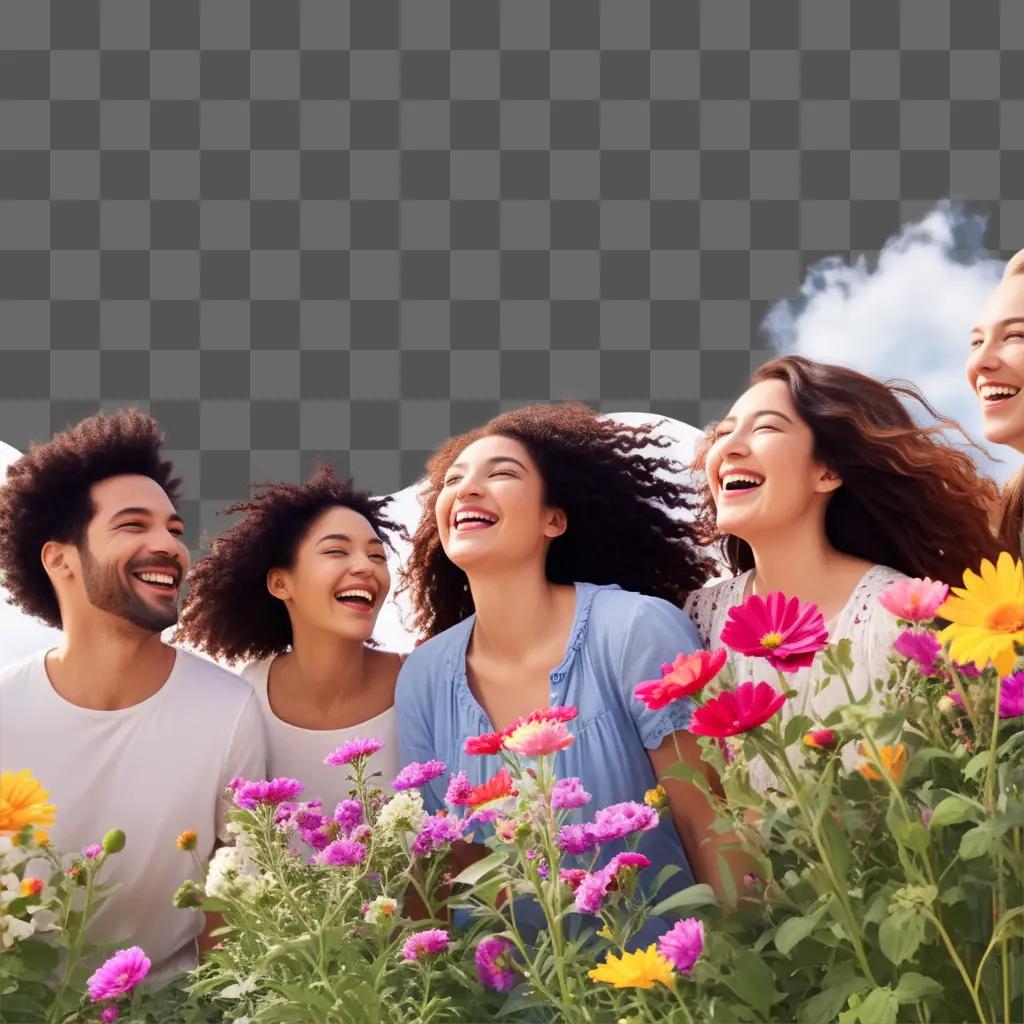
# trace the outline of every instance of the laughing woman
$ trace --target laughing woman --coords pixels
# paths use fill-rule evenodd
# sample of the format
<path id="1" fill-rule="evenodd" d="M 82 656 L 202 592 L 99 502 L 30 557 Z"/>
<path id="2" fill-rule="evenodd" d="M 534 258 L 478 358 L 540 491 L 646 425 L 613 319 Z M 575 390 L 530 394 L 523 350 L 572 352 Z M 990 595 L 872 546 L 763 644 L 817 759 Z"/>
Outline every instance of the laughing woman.
<path id="1" fill-rule="evenodd" d="M 1024 454 L 1024 349 L 1024 249 L 1008 262 L 1001 282 L 987 301 L 971 334 L 971 351 L 967 364 L 968 379 L 981 404 L 984 434 L 989 441 L 1010 447 Z M 1018 558 L 1024 545 L 1024 469 L 1020 469 L 1004 489 L 999 526 L 1000 546 Z"/>
<path id="2" fill-rule="evenodd" d="M 428 639 L 410 655 L 399 677 L 397 699 L 400 744 L 405 760 L 441 759 L 479 785 L 502 766 L 498 755 L 466 756 L 463 746 L 468 736 L 503 730 L 519 717 L 547 704 L 578 707 L 574 743 L 555 758 L 559 776 L 577 776 L 593 797 L 591 808 L 640 799 L 676 759 L 675 741 L 695 764 L 698 748 L 686 731 L 691 707 L 684 700 L 655 713 L 631 697 L 635 684 L 660 675 L 660 665 L 701 645 L 695 629 L 678 607 L 686 591 L 702 584 L 711 566 L 694 544 L 692 525 L 670 517 L 665 508 L 685 509 L 694 505 L 691 487 L 658 471 L 683 469 L 668 459 L 639 453 L 644 447 L 668 445 L 651 430 L 601 419 L 582 404 L 529 407 L 500 415 L 482 428 L 449 441 L 429 460 L 424 510 L 407 570 L 419 630 Z M 717 883 L 716 856 L 711 842 L 702 845 L 710 819 L 706 803 L 697 789 L 674 781 L 668 785 L 672 814 L 642 840 L 640 849 L 656 864 L 683 865 L 677 884 L 688 884 L 692 876 Z M 430 811 L 443 807 L 444 786 L 437 779 L 423 790 Z"/>
<path id="3" fill-rule="evenodd" d="M 734 577 L 691 594 L 684 605 L 708 646 L 718 646 L 728 611 L 751 595 L 779 591 L 819 605 L 832 641 L 848 637 L 853 644 L 854 688 L 863 694 L 873 678 L 888 675 L 887 660 L 898 631 L 895 619 L 877 603 L 880 592 L 903 575 L 953 581 L 996 550 L 985 510 L 995 501 L 995 485 L 979 475 L 968 455 L 942 439 L 943 429 L 959 429 L 948 420 L 927 428 L 916 425 L 900 399 L 913 400 L 934 417 L 934 411 L 911 385 L 885 384 L 846 368 L 791 356 L 769 361 L 755 373 L 747 390 L 706 437 L 695 467 L 706 471 L 699 525 L 706 541 L 720 541 Z M 816 690 L 825 680 L 819 659 L 789 678 L 799 696 L 784 705 L 784 716 L 800 713 L 822 716 L 844 700 L 845 690 L 837 679 Z M 732 654 L 733 669 L 745 680 L 759 669 L 753 660 Z"/>
<path id="4" fill-rule="evenodd" d="M 349 794 L 346 770 L 322 764 L 326 755 L 352 738 L 369 737 L 383 739 L 385 746 L 370 759 L 371 771 L 381 771 L 387 784 L 399 768 L 393 693 L 402 657 L 366 645 L 390 585 L 384 545 L 395 525 L 383 515 L 389 499 L 374 499 L 335 479 L 330 467 L 323 466 L 304 487 L 282 483 L 260 485 L 258 496 L 225 509 L 226 514 L 242 512 L 244 516 L 215 540 L 210 554 L 199 560 L 190 575 L 191 586 L 175 639 L 193 645 L 218 660 L 249 662 L 241 672 L 258 694 L 267 735 L 269 775 L 295 777 L 305 784 L 304 800 L 321 799 L 328 809 Z"/>

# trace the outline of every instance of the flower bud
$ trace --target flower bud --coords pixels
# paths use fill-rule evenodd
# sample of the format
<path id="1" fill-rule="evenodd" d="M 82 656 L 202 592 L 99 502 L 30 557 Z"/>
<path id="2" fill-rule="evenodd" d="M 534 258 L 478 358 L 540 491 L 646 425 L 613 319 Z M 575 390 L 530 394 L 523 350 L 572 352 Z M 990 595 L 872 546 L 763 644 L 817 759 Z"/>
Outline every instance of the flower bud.
<path id="1" fill-rule="evenodd" d="M 644 797 L 644 803 L 648 806 L 660 811 L 666 808 L 668 805 L 667 795 L 664 787 L 659 784 L 645 792 Z"/>
<path id="2" fill-rule="evenodd" d="M 177 837 L 176 844 L 179 849 L 183 851 L 192 851 L 196 849 L 198 837 L 195 831 L 188 830 L 183 832 Z"/>
<path id="3" fill-rule="evenodd" d="M 102 842 L 103 849 L 108 855 L 119 853 L 125 848 L 126 841 L 125 833 L 119 829 L 111 829 L 104 836 Z"/>
<path id="4" fill-rule="evenodd" d="M 193 880 L 189 879 L 184 882 L 174 894 L 173 901 L 174 906 L 179 909 L 192 909 L 200 906 L 203 899 L 203 892 Z"/>
<path id="5" fill-rule="evenodd" d="M 803 742 L 806 746 L 818 749 L 831 749 L 836 745 L 837 739 L 836 734 L 832 729 L 826 728 L 819 728 L 807 732 L 803 737 Z"/>

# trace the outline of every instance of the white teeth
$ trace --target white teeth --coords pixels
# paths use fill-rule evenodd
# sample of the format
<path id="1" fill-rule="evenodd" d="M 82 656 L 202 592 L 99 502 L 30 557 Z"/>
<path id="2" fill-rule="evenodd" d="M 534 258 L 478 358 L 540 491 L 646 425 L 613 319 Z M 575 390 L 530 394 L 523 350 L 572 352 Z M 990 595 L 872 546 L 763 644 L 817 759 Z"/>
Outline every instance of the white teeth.
<path id="1" fill-rule="evenodd" d="M 341 599 L 347 597 L 361 597 L 372 603 L 374 599 L 373 594 L 367 590 L 363 589 L 350 589 L 336 593 L 335 599 Z"/>
<path id="2" fill-rule="evenodd" d="M 457 514 L 455 523 L 456 528 L 466 522 L 479 521 L 488 523 L 492 525 L 497 522 L 496 517 L 492 517 L 482 513 L 471 512 L 465 513 L 461 512 Z"/>
<path id="3" fill-rule="evenodd" d="M 1012 397 L 1019 393 L 1020 389 L 1009 385 L 983 385 L 979 390 L 982 398 L 988 400 L 994 400 Z"/>
<path id="4" fill-rule="evenodd" d="M 754 486 L 759 486 L 764 480 L 751 475 L 740 473 L 728 473 L 721 476 L 721 480 L 722 486 L 728 488 L 731 483 L 748 483 Z"/>
<path id="5" fill-rule="evenodd" d="M 174 577 L 166 574 L 156 573 L 138 573 L 137 576 L 144 581 L 158 583 L 172 586 L 176 585 Z"/>

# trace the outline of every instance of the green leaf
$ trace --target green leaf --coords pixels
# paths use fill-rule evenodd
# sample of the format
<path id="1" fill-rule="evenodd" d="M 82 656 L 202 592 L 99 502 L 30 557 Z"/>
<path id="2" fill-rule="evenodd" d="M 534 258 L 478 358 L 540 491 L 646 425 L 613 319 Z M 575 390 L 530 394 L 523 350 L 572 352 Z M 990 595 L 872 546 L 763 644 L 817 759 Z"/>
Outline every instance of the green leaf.
<path id="1" fill-rule="evenodd" d="M 649 910 L 648 915 L 652 917 L 662 916 L 673 911 L 687 910 L 699 907 L 718 905 L 718 901 L 711 886 L 704 884 L 697 884 L 677 892 L 658 903 Z"/>
<path id="2" fill-rule="evenodd" d="M 709 784 L 703 773 L 696 766 L 683 762 L 676 762 L 663 773 L 663 778 L 675 778 L 692 784 L 707 794 L 711 792 Z"/>
<path id="3" fill-rule="evenodd" d="M 735 970 L 723 979 L 724 983 L 743 1001 L 766 1017 L 771 1007 L 783 997 L 776 988 L 773 973 L 760 957 L 748 950 L 744 950 L 736 957 Z"/>
<path id="4" fill-rule="evenodd" d="M 863 1024 L 894 1024 L 897 1020 L 899 1003 L 894 992 L 888 986 L 874 989 L 859 1006 L 857 1015 Z"/>
<path id="5" fill-rule="evenodd" d="M 814 720 L 804 715 L 796 715 L 787 722 L 784 734 L 784 745 L 788 747 L 801 738 L 803 734 L 810 730 L 814 724 Z"/>
<path id="6" fill-rule="evenodd" d="M 464 869 L 453 879 L 453 883 L 473 885 L 491 871 L 506 863 L 506 853 L 502 850 L 494 852 Z"/>
<path id="7" fill-rule="evenodd" d="M 18 944 L 16 948 L 27 968 L 34 973 L 47 973 L 57 967 L 59 957 L 58 950 L 44 941 L 36 939 L 26 939 Z"/>
<path id="8" fill-rule="evenodd" d="M 895 965 L 912 958 L 915 954 L 925 935 L 925 920 L 922 915 L 909 908 L 902 908 L 894 911 L 879 927 L 879 944 L 884 955 Z"/>
<path id="9" fill-rule="evenodd" d="M 964 833 L 961 839 L 958 850 L 961 859 L 970 860 L 984 855 L 990 852 L 998 840 L 1001 830 L 993 829 L 991 821 L 977 826 Z"/>
<path id="10" fill-rule="evenodd" d="M 987 767 L 990 755 L 986 749 L 974 755 L 963 768 L 963 774 L 965 778 L 973 780 L 979 776 Z"/>
<path id="11" fill-rule="evenodd" d="M 958 795 L 952 795 L 942 800 L 934 809 L 929 827 L 934 828 L 944 827 L 948 825 L 960 823 L 969 819 L 977 819 L 980 811 L 984 811 L 975 802 Z"/>
<path id="12" fill-rule="evenodd" d="M 947 751 L 933 747 L 925 747 L 914 752 L 908 763 L 904 777 L 904 781 L 926 774 L 931 775 L 930 767 L 932 762 L 936 760 L 945 760 L 956 764 L 956 759 Z"/>
<path id="13" fill-rule="evenodd" d="M 901 976 L 894 994 L 899 1003 L 915 1003 L 929 996 L 942 994 L 943 988 L 940 984 L 932 979 L 914 972 L 907 972 Z"/>
<path id="14" fill-rule="evenodd" d="M 669 879 L 682 870 L 678 865 L 670 864 L 666 864 L 658 871 L 648 889 L 650 895 L 655 896 Z"/>
<path id="15" fill-rule="evenodd" d="M 777 949 L 784 955 L 788 955 L 794 946 L 813 932 L 818 922 L 818 915 L 794 917 L 788 919 L 777 929 L 774 941 Z"/>

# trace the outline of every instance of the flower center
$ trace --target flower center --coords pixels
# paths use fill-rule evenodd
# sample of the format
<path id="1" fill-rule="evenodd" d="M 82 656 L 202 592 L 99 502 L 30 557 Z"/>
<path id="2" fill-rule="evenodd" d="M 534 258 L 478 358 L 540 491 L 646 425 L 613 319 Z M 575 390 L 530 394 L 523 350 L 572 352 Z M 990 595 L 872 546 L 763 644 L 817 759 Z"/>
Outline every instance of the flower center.
<path id="1" fill-rule="evenodd" d="M 998 606 L 988 613 L 985 622 L 986 628 L 992 631 L 1010 633 L 1024 630 L 1024 605 L 1017 603 L 1007 603 Z"/>
<path id="2" fill-rule="evenodd" d="M 769 650 L 773 650 L 781 647 L 784 641 L 783 635 L 778 632 L 770 632 L 763 635 L 760 639 L 760 643 L 761 647 Z"/>

